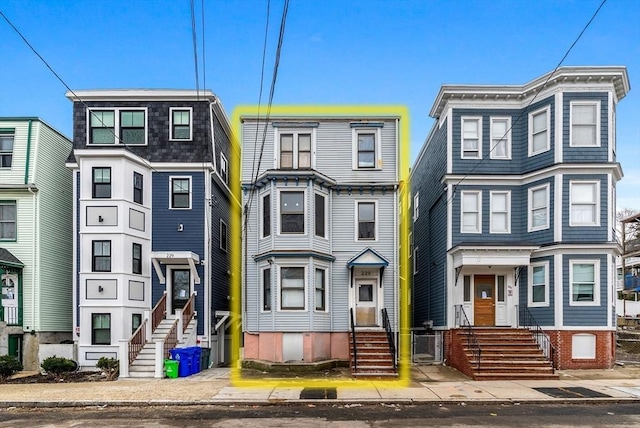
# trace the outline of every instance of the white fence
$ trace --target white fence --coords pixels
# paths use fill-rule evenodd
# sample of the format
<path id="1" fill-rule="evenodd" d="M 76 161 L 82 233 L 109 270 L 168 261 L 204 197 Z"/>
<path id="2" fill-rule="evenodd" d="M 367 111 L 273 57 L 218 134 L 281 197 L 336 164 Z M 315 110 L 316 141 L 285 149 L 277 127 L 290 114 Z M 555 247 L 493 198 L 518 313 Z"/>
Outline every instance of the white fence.
<path id="1" fill-rule="evenodd" d="M 640 301 L 622 300 L 618 299 L 616 303 L 616 316 L 630 316 L 635 317 L 640 314 Z"/>

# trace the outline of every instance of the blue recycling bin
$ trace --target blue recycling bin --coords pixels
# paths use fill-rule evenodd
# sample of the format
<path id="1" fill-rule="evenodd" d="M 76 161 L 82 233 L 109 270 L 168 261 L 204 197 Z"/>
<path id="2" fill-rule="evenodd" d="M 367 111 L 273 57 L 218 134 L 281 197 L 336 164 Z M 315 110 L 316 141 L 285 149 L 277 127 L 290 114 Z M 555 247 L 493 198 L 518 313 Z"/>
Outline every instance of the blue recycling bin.
<path id="1" fill-rule="evenodd" d="M 186 377 L 192 374 L 191 355 L 187 348 L 176 348 L 169 351 L 172 359 L 178 361 L 179 361 L 178 369 L 178 373 L 179 377 Z"/>
<path id="2" fill-rule="evenodd" d="M 192 373 L 198 373 L 202 370 L 201 363 L 201 356 L 202 350 L 203 349 L 198 346 L 196 346 L 192 348 L 193 353 L 192 354 Z"/>

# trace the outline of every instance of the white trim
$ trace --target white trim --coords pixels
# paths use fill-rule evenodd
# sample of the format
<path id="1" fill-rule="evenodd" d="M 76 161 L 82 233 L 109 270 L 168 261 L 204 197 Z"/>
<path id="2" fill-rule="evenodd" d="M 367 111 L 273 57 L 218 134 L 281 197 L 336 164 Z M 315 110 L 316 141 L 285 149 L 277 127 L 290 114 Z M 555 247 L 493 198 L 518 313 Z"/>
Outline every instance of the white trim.
<path id="1" fill-rule="evenodd" d="M 550 217 L 549 219 L 550 211 L 550 187 L 549 182 L 541 185 L 529 188 L 528 191 L 527 218 L 528 217 L 527 227 L 527 231 L 530 232 L 549 229 L 550 225 Z M 546 198 L 546 202 L 544 207 L 545 213 L 546 222 L 544 225 L 533 227 L 533 192 L 538 191 L 545 189 Z"/>
<path id="2" fill-rule="evenodd" d="M 284 170 L 304 170 L 315 169 L 316 165 L 315 155 L 316 153 L 316 128 L 283 128 L 282 130 L 278 127 L 274 127 L 274 168 Z M 281 135 L 286 135 L 291 134 L 293 139 L 292 156 L 292 168 L 283 168 L 281 165 Z M 310 135 L 310 166 L 301 168 L 299 166 L 299 134 Z"/>
<path id="3" fill-rule="evenodd" d="M 550 286 L 549 275 L 549 261 L 544 261 L 532 263 L 528 268 L 528 307 L 548 307 L 550 303 L 549 300 L 549 290 Z M 544 284 L 545 290 L 544 301 L 540 302 L 533 302 L 533 272 L 536 267 L 544 267 Z"/>
<path id="4" fill-rule="evenodd" d="M 482 137 L 483 131 L 482 116 L 461 116 L 460 121 L 460 159 L 482 159 Z M 477 156 L 465 156 L 464 139 L 464 125 L 466 121 L 470 122 L 475 121 L 477 124 L 476 128 L 477 146 Z"/>
<path id="5" fill-rule="evenodd" d="M 419 217 L 419 191 L 414 194 L 413 201 L 413 222 L 415 222 Z"/>
<path id="6" fill-rule="evenodd" d="M 299 262 L 291 261 L 271 266 L 277 266 L 276 286 L 277 292 L 276 299 L 277 303 L 276 310 L 279 312 L 290 312 L 299 313 L 308 311 L 308 262 Z M 282 276 L 281 272 L 282 268 L 303 268 L 303 308 L 297 309 L 282 308 Z"/>
<path id="7" fill-rule="evenodd" d="M 562 132 L 564 124 L 563 121 L 563 110 L 564 112 L 563 103 L 563 92 L 555 93 L 555 116 L 554 137 L 555 163 L 559 164 L 563 162 L 563 154 L 564 140 Z"/>
<path id="8" fill-rule="evenodd" d="M 563 223 L 562 219 L 563 209 L 563 200 L 562 196 L 563 188 L 563 174 L 558 174 L 554 176 L 554 238 L 555 242 L 561 242 L 563 235 Z"/>
<path id="9" fill-rule="evenodd" d="M 105 146 L 109 147 L 114 146 L 148 146 L 149 131 L 148 108 L 146 107 L 120 107 L 94 106 L 86 109 L 85 146 L 90 147 L 97 146 L 101 147 Z M 121 127 L 120 124 L 120 113 L 123 112 L 134 111 L 144 111 L 144 143 L 142 144 L 122 143 L 120 136 Z M 105 112 L 109 111 L 114 113 L 114 125 L 113 129 L 114 137 L 114 143 L 101 144 L 91 143 L 91 111 L 98 111 Z"/>
<path id="10" fill-rule="evenodd" d="M 316 313 L 329 313 L 329 299 L 330 295 L 329 288 L 330 281 L 329 280 L 329 267 L 330 266 L 318 263 L 314 260 L 313 283 L 313 311 Z M 324 309 L 318 309 L 316 301 L 316 270 L 320 270 L 324 272 Z"/>
<path id="11" fill-rule="evenodd" d="M 453 110 L 450 106 L 447 113 L 448 120 L 447 121 L 447 155 L 447 168 L 446 173 L 450 175 L 453 171 L 453 114 Z"/>
<path id="12" fill-rule="evenodd" d="M 511 233 L 511 191 L 490 191 L 490 233 L 503 234 L 507 234 Z M 493 216 L 495 211 L 496 215 L 498 212 L 494 210 L 494 195 L 506 195 L 506 202 L 505 200 L 506 208 L 506 222 L 504 230 L 493 230 Z"/>
<path id="13" fill-rule="evenodd" d="M 378 242 L 379 238 L 379 224 L 380 222 L 378 206 L 378 200 L 374 199 L 355 199 L 354 202 L 354 242 Z M 361 203 L 374 203 L 374 239 L 359 238 L 359 225 L 360 221 L 359 216 L 359 212 L 358 208 Z"/>
<path id="14" fill-rule="evenodd" d="M 554 278 L 554 320 L 556 326 L 561 327 L 564 321 L 564 298 L 563 294 L 564 290 L 563 269 L 563 263 L 564 251 L 560 251 L 562 252 L 553 254 Z"/>
<path id="15" fill-rule="evenodd" d="M 169 141 L 193 141 L 193 107 L 169 107 Z M 173 134 L 173 111 L 189 111 L 189 137 L 185 139 L 179 138 L 175 138 Z"/>
<path id="16" fill-rule="evenodd" d="M 314 202 L 313 200 L 314 208 L 314 219 L 313 228 L 314 236 L 323 239 L 328 239 L 329 220 L 328 205 L 328 195 L 318 191 L 314 191 Z M 316 195 L 322 197 L 324 202 L 324 235 L 316 235 L 316 218 L 317 216 Z"/>
<path id="17" fill-rule="evenodd" d="M 597 259 L 582 259 L 574 258 L 569 260 L 569 293 L 568 298 L 570 306 L 600 306 L 600 261 Z M 573 301 L 573 287 L 574 283 L 573 278 L 573 266 L 576 264 L 593 264 L 594 269 L 593 301 Z"/>
<path id="18" fill-rule="evenodd" d="M 229 180 L 228 171 L 228 161 L 223 152 L 221 150 L 220 155 L 220 176 L 223 180 L 222 181 L 226 184 L 228 185 Z"/>
<path id="19" fill-rule="evenodd" d="M 171 210 L 188 210 L 192 209 L 192 195 L 193 191 L 192 180 L 192 176 L 175 176 L 171 175 L 173 176 L 169 176 L 169 204 L 168 208 Z M 178 179 L 182 180 L 187 179 L 189 182 L 189 206 L 185 208 L 179 207 L 173 207 L 173 197 L 172 199 L 173 191 L 173 179 Z"/>
<path id="20" fill-rule="evenodd" d="M 616 118 L 616 106 L 613 100 L 614 95 L 610 92 L 608 92 L 608 116 L 607 114 L 608 122 L 608 162 L 614 162 L 616 157 L 617 148 L 617 144 L 616 137 L 617 139 Z"/>
<path id="21" fill-rule="evenodd" d="M 352 169 L 355 170 L 374 171 L 382 169 L 381 136 L 381 127 L 372 128 L 370 127 L 362 128 L 354 127 L 352 130 Z M 358 134 L 374 134 L 375 141 L 374 144 L 374 167 L 360 167 L 358 164 Z"/>
<path id="22" fill-rule="evenodd" d="M 530 112 L 528 115 L 528 156 L 530 157 L 546 152 L 550 150 L 550 106 L 546 104 L 546 106 L 534 111 Z M 546 127 L 544 132 L 546 132 L 546 143 L 545 147 L 539 150 L 534 151 L 533 146 L 533 120 L 534 116 L 538 116 L 541 114 L 545 114 L 546 122 Z"/>
<path id="23" fill-rule="evenodd" d="M 601 124 L 601 104 L 600 100 L 570 100 L 569 123 L 569 147 L 601 147 L 601 138 L 600 134 Z M 595 144 L 574 144 L 573 139 L 573 106 L 596 106 L 595 119 L 596 120 L 595 127 Z"/>
<path id="24" fill-rule="evenodd" d="M 220 221 L 219 230 L 219 244 L 220 250 L 226 252 L 228 251 L 229 229 L 227 224 L 221 217 Z M 225 244 L 223 249 L 222 243 L 223 245 L 222 233 L 223 225 L 226 231 Z"/>
<path id="25" fill-rule="evenodd" d="M 571 180 L 569 183 L 569 227 L 600 227 L 600 180 Z M 574 223 L 572 214 L 574 202 L 573 199 L 574 189 L 574 184 L 591 185 L 595 186 L 594 192 L 595 200 L 591 203 L 594 207 L 594 222 L 586 223 Z M 579 205 L 585 205 L 584 203 Z"/>
<path id="26" fill-rule="evenodd" d="M 260 239 L 265 239 L 270 237 L 273 233 L 273 213 L 272 206 L 273 206 L 271 198 L 271 188 L 268 188 L 268 191 L 261 195 L 260 196 L 259 216 L 260 215 L 259 221 L 259 225 L 260 229 L 258 235 Z M 264 234 L 264 199 L 269 197 L 269 218 L 270 222 L 269 227 L 269 234 L 267 235 Z"/>
<path id="27" fill-rule="evenodd" d="M 274 294 L 273 279 L 273 271 L 271 270 L 274 265 L 268 264 L 258 265 L 259 279 L 259 312 L 264 313 L 270 313 L 274 310 L 273 299 Z M 264 282 L 264 271 L 269 270 L 270 289 L 269 294 L 270 301 L 269 304 L 269 309 L 265 309 L 264 290 L 265 283 Z"/>
<path id="28" fill-rule="evenodd" d="M 508 160 L 512 158 L 511 154 L 512 138 L 512 127 L 511 116 L 491 116 L 490 119 L 490 148 L 489 146 L 490 154 L 490 159 L 504 160 Z M 503 137 L 505 142 L 505 156 L 497 156 L 495 153 L 495 148 L 493 144 L 494 140 L 499 138 L 502 142 Z M 506 121 L 506 134 L 498 136 L 494 135 L 494 123 L 499 121 Z"/>
<path id="29" fill-rule="evenodd" d="M 468 190 L 460 192 L 460 234 L 482 234 L 482 191 L 478 190 Z M 468 195 L 475 194 L 476 198 L 477 208 L 476 216 L 477 216 L 476 226 L 476 230 L 470 231 L 464 230 L 464 216 L 465 212 L 464 202 L 464 198 L 468 193 Z"/>

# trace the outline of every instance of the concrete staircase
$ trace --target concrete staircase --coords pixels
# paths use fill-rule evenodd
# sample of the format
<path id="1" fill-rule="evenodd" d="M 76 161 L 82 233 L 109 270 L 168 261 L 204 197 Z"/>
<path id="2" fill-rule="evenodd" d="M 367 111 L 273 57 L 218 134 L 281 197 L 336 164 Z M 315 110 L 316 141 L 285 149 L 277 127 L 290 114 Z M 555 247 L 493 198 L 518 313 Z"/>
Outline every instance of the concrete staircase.
<path id="1" fill-rule="evenodd" d="M 359 378 L 397 378 L 398 374 L 394 366 L 386 333 L 384 332 L 356 332 L 356 352 L 354 356 L 353 341 L 353 337 L 350 333 L 350 364 L 352 376 Z M 355 363 L 357 356 L 357 365 Z"/>
<path id="2" fill-rule="evenodd" d="M 469 333 L 467 329 L 460 329 L 454 330 L 452 335 L 453 347 L 463 351 L 462 355 L 467 359 L 457 364 L 461 366 L 456 368 L 466 374 L 472 376 L 474 380 L 539 379 L 558 379 L 558 375 L 554 373 L 552 364 L 538 346 L 530 330 L 523 328 L 491 328 L 473 327 L 472 330 L 476 338 L 481 350 L 479 367 L 477 361 L 467 340 Z"/>

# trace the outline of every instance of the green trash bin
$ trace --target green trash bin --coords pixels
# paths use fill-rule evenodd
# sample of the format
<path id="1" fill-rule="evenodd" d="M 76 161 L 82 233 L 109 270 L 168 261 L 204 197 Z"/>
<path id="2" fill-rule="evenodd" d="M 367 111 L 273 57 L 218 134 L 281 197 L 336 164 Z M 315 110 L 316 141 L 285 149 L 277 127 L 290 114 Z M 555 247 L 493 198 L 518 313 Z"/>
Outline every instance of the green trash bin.
<path id="1" fill-rule="evenodd" d="M 179 361 L 176 360 L 166 359 L 165 358 L 164 363 L 166 377 L 171 378 L 177 378 L 178 376 L 178 371 Z"/>
<path id="2" fill-rule="evenodd" d="M 201 351 L 200 360 L 200 366 L 201 370 L 209 369 L 211 348 L 209 348 L 203 347 Z"/>

